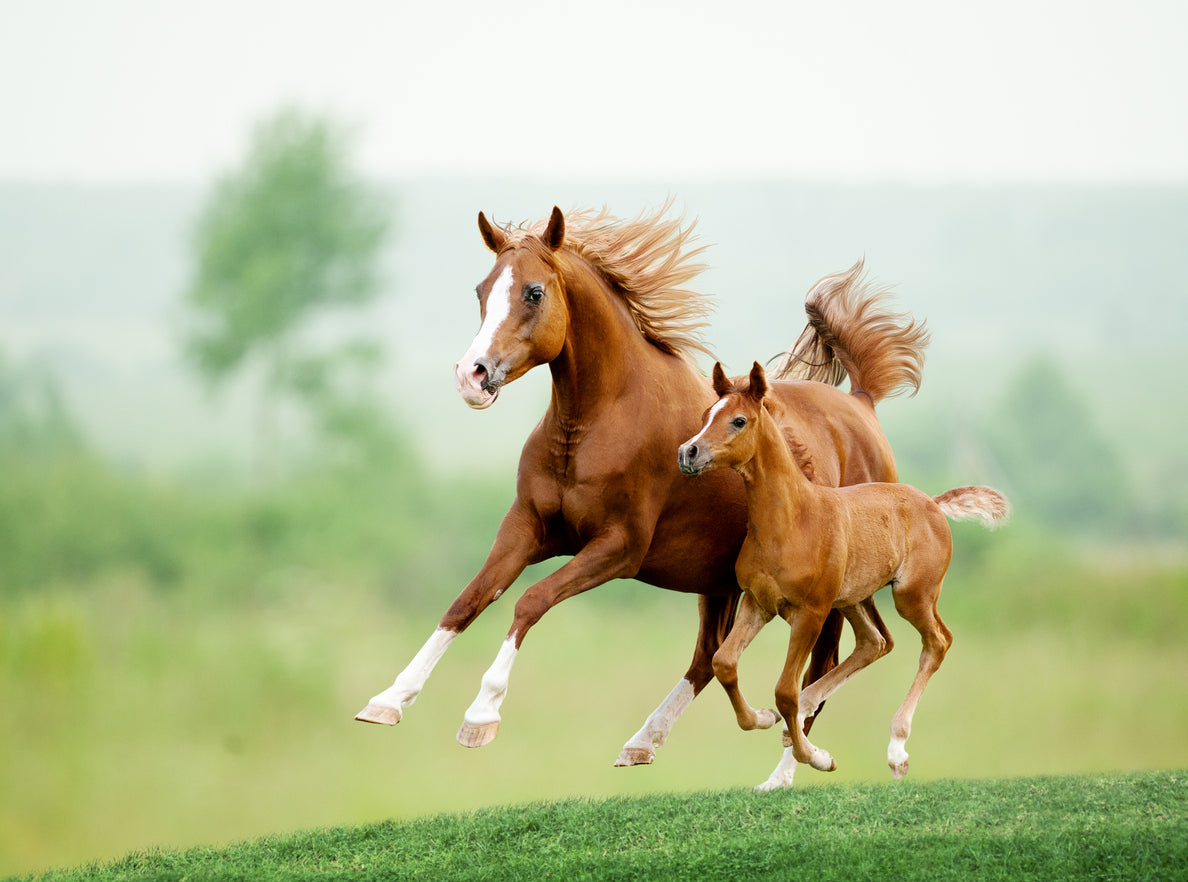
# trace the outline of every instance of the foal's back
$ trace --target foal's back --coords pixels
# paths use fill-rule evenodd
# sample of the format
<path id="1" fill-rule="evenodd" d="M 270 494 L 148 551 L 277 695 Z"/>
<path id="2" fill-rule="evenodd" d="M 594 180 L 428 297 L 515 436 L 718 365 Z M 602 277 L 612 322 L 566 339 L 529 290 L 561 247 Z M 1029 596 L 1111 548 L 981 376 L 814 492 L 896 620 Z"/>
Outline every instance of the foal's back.
<path id="1" fill-rule="evenodd" d="M 835 497 L 840 522 L 834 530 L 834 552 L 844 555 L 845 569 L 840 592 L 833 606 L 842 607 L 859 603 L 887 584 L 915 584 L 922 581 L 940 582 L 952 557 L 952 537 L 945 515 L 933 499 L 921 490 L 906 484 L 869 483 L 839 488 L 814 488 L 820 492 Z"/>

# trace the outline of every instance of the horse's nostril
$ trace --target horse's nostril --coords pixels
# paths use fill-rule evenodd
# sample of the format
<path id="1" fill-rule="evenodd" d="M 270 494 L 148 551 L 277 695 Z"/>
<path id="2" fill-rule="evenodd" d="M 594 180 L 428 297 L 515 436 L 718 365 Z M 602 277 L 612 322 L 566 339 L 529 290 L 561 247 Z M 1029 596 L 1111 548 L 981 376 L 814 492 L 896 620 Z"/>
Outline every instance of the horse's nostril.
<path id="1" fill-rule="evenodd" d="M 698 451 L 697 445 L 691 444 L 685 448 L 685 454 L 688 461 L 691 461 L 696 458 Z"/>

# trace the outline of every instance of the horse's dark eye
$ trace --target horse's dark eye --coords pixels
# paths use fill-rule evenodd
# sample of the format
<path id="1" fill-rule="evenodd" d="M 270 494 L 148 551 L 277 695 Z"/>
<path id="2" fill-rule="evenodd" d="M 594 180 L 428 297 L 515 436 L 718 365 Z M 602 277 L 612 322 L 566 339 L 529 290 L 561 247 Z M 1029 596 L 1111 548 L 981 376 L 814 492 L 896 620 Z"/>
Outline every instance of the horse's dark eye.
<path id="1" fill-rule="evenodd" d="M 731 421 L 731 425 L 736 429 L 740 430 L 745 427 L 747 423 L 747 419 L 741 416 L 737 416 Z"/>
<path id="2" fill-rule="evenodd" d="M 482 295 L 481 292 L 482 285 L 481 283 L 478 285 L 476 285 L 475 290 L 476 295 L 480 300 Z"/>
<path id="3" fill-rule="evenodd" d="M 542 299 L 544 291 L 543 286 L 536 284 L 530 284 L 525 286 L 523 296 L 525 301 L 529 303 L 539 303 Z"/>

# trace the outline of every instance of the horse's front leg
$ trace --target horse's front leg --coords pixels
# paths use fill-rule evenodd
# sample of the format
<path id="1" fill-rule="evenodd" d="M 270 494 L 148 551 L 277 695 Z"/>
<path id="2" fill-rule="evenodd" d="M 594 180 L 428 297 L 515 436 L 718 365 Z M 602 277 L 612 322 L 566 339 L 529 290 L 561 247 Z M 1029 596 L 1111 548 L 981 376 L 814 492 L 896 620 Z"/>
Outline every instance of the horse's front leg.
<path id="1" fill-rule="evenodd" d="M 512 626 L 493 664 L 483 676 L 479 694 L 466 712 L 457 737 L 460 744 L 469 747 L 481 747 L 496 738 L 501 720 L 499 710 L 506 695 L 511 670 L 523 639 L 530 628 L 553 606 L 565 599 L 617 578 L 629 577 L 637 571 L 641 555 L 631 550 L 641 547 L 646 548 L 647 543 L 631 542 L 624 531 L 610 531 L 588 544 L 556 572 L 527 589 L 516 605 Z"/>
<path id="2" fill-rule="evenodd" d="M 531 518 L 517 502 L 504 518 L 485 564 L 449 608 L 434 633 L 390 687 L 371 698 L 368 705 L 354 718 L 359 721 L 392 725 L 401 722 L 403 709 L 414 703 L 434 668 L 452 642 L 485 608 L 505 591 L 529 563 L 538 558 L 540 547 Z"/>

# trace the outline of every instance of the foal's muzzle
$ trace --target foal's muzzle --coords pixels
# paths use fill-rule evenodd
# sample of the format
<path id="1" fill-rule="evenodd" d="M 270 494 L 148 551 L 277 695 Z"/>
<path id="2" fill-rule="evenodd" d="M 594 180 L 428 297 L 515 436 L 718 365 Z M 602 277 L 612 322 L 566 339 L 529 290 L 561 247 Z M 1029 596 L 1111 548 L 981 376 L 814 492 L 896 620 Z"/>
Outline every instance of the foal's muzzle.
<path id="1" fill-rule="evenodd" d="M 704 470 L 709 461 L 705 456 L 703 450 L 699 448 L 697 444 L 691 442 L 683 445 L 678 449 L 678 466 L 681 472 L 687 475 L 697 475 Z"/>

